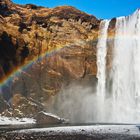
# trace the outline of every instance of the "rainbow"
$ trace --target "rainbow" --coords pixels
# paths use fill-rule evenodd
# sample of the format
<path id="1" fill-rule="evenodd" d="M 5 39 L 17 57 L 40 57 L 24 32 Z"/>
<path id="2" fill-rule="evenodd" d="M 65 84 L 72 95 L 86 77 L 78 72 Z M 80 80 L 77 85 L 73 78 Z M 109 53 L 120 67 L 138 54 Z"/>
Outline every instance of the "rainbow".
<path id="1" fill-rule="evenodd" d="M 0 79 L 0 88 L 5 85 L 9 85 L 9 83 L 11 83 L 14 77 L 16 77 L 20 76 L 21 72 L 24 71 L 28 70 L 33 64 L 37 62 L 42 60 L 44 58 L 54 54 L 55 53 L 68 46 L 66 45 L 64 46 L 58 46 L 54 48 L 56 49 L 51 49 L 43 52 L 38 56 L 34 57 L 33 59 L 29 61 L 29 60 L 24 62 L 24 63 L 17 67 L 16 67 L 5 76 L 3 77 L 5 78 Z"/>
<path id="2" fill-rule="evenodd" d="M 55 53 L 61 50 L 62 49 L 67 47 L 71 45 L 69 44 L 65 44 L 67 45 L 60 45 L 56 46 L 53 50 L 52 48 L 41 53 L 40 56 L 37 56 L 33 58 L 33 59 L 29 61 L 29 60 L 24 62 L 24 63 L 17 67 L 16 67 L 5 76 L 3 77 L 5 78 L 0 79 L 0 87 L 4 86 L 2 85 L 6 85 L 8 84 L 12 81 L 14 77 L 16 77 L 20 76 L 20 75 L 22 71 L 26 71 L 29 68 L 35 63 L 38 61 L 40 61 L 44 58 L 54 54 Z M 138 36 L 131 35 L 130 37 L 130 35 L 126 35 L 125 38 L 122 39 L 139 39 Z M 108 36 L 108 39 L 114 39 L 115 36 Z M 116 38 L 121 38 L 125 36 L 118 35 L 120 36 Z"/>

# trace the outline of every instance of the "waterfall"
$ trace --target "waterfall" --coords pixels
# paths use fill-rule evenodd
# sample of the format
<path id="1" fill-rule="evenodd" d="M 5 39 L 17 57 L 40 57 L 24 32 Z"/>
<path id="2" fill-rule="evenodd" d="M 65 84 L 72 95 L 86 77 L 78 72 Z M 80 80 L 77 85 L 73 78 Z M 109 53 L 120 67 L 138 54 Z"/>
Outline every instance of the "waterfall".
<path id="1" fill-rule="evenodd" d="M 95 121 L 104 122 L 127 123 L 136 123 L 140 122 L 140 12 L 138 9 L 133 15 L 126 17 L 120 17 L 116 19 L 115 35 L 114 39 L 112 68 L 111 69 L 110 76 L 107 78 L 105 72 L 106 70 L 107 41 L 107 30 L 109 25 L 109 21 L 105 20 L 101 23 L 100 34 L 99 40 L 97 46 L 97 62 L 98 70 L 97 75 L 98 81 L 97 90 L 96 97 L 97 95 L 97 100 L 96 115 L 94 116 L 95 120 Z M 112 82 L 111 87 L 111 91 L 106 90 L 106 82 L 110 77 Z M 110 93 L 107 92 L 112 92 Z"/>
<path id="2" fill-rule="evenodd" d="M 122 17 L 116 18 L 115 28 L 113 28 L 115 35 L 111 38 L 109 38 L 112 25 L 110 27 L 111 21 L 109 20 L 105 20 L 101 21 L 100 25 L 98 41 L 97 46 L 97 73 L 98 83 L 95 91 L 95 86 L 81 85 L 74 84 L 61 91 L 61 93 L 54 97 L 52 104 L 49 109 L 52 113 L 57 114 L 62 117 L 70 119 L 70 122 L 77 123 L 91 123 L 95 122 L 104 123 L 140 123 L 140 12 L 138 9 L 133 15 L 126 17 Z M 112 60 L 109 59 L 112 58 Z"/>
<path id="3" fill-rule="evenodd" d="M 96 120 L 100 120 L 100 122 L 103 118 L 104 120 L 104 114 L 102 109 L 103 109 L 105 97 L 106 89 L 105 91 L 106 77 L 106 62 L 107 48 L 107 44 L 108 30 L 109 22 L 111 21 L 107 20 L 102 20 L 100 26 L 100 30 L 97 47 L 97 65 L 98 69 L 97 76 L 98 80 L 97 93 L 97 105 Z"/>
<path id="4" fill-rule="evenodd" d="M 123 17 L 117 18 L 116 27 L 116 31 L 114 43 L 114 56 L 112 70 L 112 79 L 113 83 L 112 90 L 112 99 L 113 103 L 112 114 L 112 121 L 117 122 L 140 122 L 140 70 L 140 12 L 138 9 L 134 14 L 128 17 Z"/>

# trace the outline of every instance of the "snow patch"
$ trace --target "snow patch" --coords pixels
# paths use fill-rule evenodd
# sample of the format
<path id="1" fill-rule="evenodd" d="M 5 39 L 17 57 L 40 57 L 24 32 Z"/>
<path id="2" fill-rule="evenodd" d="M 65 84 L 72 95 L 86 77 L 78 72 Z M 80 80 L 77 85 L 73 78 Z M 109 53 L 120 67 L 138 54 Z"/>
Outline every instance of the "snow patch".
<path id="1" fill-rule="evenodd" d="M 26 124 L 35 124 L 36 122 L 37 121 L 31 118 L 18 118 L 8 117 L 0 116 L 0 125 L 19 125 L 23 124 L 21 125 Z"/>
<path id="2" fill-rule="evenodd" d="M 47 113 L 42 111 L 41 113 L 42 113 L 47 116 L 49 116 L 55 118 L 59 120 L 60 120 L 62 119 L 58 116 L 51 113 Z"/>

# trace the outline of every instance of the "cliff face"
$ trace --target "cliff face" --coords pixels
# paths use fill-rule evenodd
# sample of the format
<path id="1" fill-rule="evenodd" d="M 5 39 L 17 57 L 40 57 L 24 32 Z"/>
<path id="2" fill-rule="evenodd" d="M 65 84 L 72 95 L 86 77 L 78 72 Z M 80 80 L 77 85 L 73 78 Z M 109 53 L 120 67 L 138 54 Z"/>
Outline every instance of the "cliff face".
<path id="1" fill-rule="evenodd" d="M 6 74 L 10 71 L 12 71 L 13 67 L 19 65 L 25 61 L 25 59 L 32 60 L 34 56 L 38 55 L 43 52 L 53 49 L 57 48 L 60 46 L 64 46 L 68 44 L 74 43 L 79 40 L 85 41 L 95 39 L 95 41 L 97 37 L 97 33 L 99 25 L 99 21 L 95 17 L 82 12 L 72 7 L 66 6 L 61 7 L 57 7 L 53 9 L 38 7 L 34 5 L 23 5 L 25 6 L 13 4 L 10 0 L 1 0 L 0 3 L 0 41 L 1 47 L 0 53 L 1 77 Z"/>
<path id="2" fill-rule="evenodd" d="M 13 3 L 9 0 L 0 0 L 0 79 L 2 80 L 10 74 L 12 74 L 14 69 L 20 68 L 23 64 L 26 65 L 31 61 L 38 58 L 38 61 L 40 55 L 46 52 L 54 52 L 48 56 L 39 61 L 36 62 L 25 71 L 21 72 L 21 76 L 17 77 L 7 86 L 2 87 L 2 93 L 7 101 L 13 97 L 18 96 L 15 94 L 20 94 L 21 101 L 17 102 L 17 98 L 12 98 L 12 106 L 17 109 L 22 110 L 22 117 L 30 112 L 36 112 L 34 110 L 41 110 L 40 108 L 38 109 L 31 107 L 29 111 L 23 111 L 24 101 L 26 105 L 30 106 L 31 101 L 38 106 L 44 106 L 47 102 L 50 96 L 54 95 L 60 91 L 62 87 L 68 85 L 71 81 L 76 80 L 80 82 L 84 80 L 88 82 L 90 78 L 96 77 L 96 73 L 97 69 L 96 64 L 96 47 L 98 35 L 99 26 L 100 22 L 96 17 L 87 14 L 78 10 L 73 7 L 67 6 L 62 6 L 54 8 L 49 8 L 39 7 L 35 5 L 27 4 L 29 5 L 18 5 Z M 3 114 L 7 114 L 6 110 Z M 110 29 L 112 29 L 113 23 Z M 56 51 L 59 48 L 63 48 Z"/>

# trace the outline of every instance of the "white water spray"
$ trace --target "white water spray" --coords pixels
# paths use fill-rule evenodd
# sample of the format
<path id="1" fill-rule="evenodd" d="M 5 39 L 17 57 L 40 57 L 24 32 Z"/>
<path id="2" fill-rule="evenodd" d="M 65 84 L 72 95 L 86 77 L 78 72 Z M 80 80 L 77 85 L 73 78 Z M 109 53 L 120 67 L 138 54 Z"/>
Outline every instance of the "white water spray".
<path id="1" fill-rule="evenodd" d="M 105 77 L 105 62 L 106 62 L 104 58 L 106 53 L 106 46 L 101 44 L 100 41 L 104 44 L 108 43 L 103 41 L 101 37 L 98 44 L 98 52 L 102 52 L 102 54 L 98 53 L 97 52 L 98 75 L 97 73 L 98 81 L 97 91 L 98 101 L 98 105 L 100 104 L 97 109 L 97 113 L 98 121 L 121 123 L 136 123 L 140 122 L 140 11 L 138 10 L 131 16 L 127 17 L 123 17 L 117 18 L 116 23 L 116 31 L 114 41 L 114 48 L 113 55 L 114 53 L 111 73 L 112 85 L 112 89 L 111 93 L 107 93 L 108 92 L 105 87 L 106 80 Z M 103 30 L 107 30 L 105 26 Z M 105 48 L 101 50 L 101 47 Z M 106 97 L 108 95 L 107 94 L 110 96 Z M 102 55 L 102 60 L 101 58 Z"/>
<path id="2" fill-rule="evenodd" d="M 113 102 L 112 115 L 110 119 L 114 122 L 130 122 L 128 123 L 140 122 L 140 12 L 138 9 L 132 16 L 126 17 L 121 17 L 117 19 L 116 26 L 116 31 L 114 49 L 114 56 L 112 72 L 113 85 L 112 90 L 113 99 L 112 100 Z"/>
<path id="3" fill-rule="evenodd" d="M 100 31 L 97 47 L 97 65 L 98 69 L 97 76 L 98 80 L 97 93 L 97 104 L 96 111 L 97 109 L 96 114 L 96 121 L 101 121 L 103 120 L 105 116 L 104 115 L 104 111 L 103 109 L 105 97 L 106 91 L 105 87 L 106 83 L 106 62 L 107 48 L 107 44 L 108 30 L 109 22 L 111 21 L 107 20 L 103 20 L 100 25 L 100 30 L 98 31 Z"/>

